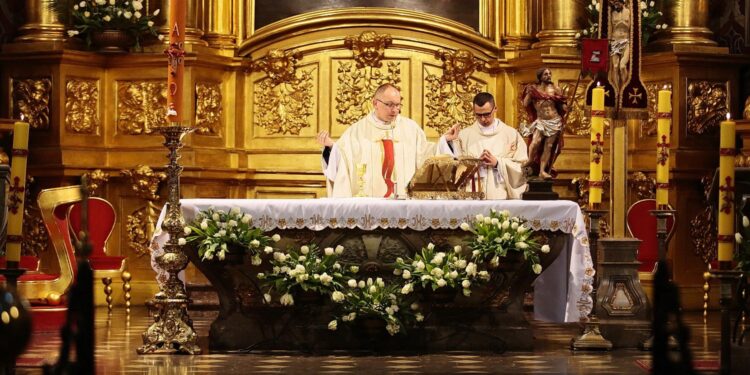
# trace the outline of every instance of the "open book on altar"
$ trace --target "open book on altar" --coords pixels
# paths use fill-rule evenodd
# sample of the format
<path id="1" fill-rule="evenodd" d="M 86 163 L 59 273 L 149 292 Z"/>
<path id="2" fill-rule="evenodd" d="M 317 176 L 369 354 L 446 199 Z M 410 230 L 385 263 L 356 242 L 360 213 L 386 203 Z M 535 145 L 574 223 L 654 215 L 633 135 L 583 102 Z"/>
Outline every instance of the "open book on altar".
<path id="1" fill-rule="evenodd" d="M 484 199 L 484 191 L 479 173 L 482 163 L 481 159 L 476 158 L 462 157 L 455 159 L 449 155 L 441 155 L 428 158 L 422 166 L 415 173 L 407 187 L 407 193 L 410 198 L 421 199 Z"/>

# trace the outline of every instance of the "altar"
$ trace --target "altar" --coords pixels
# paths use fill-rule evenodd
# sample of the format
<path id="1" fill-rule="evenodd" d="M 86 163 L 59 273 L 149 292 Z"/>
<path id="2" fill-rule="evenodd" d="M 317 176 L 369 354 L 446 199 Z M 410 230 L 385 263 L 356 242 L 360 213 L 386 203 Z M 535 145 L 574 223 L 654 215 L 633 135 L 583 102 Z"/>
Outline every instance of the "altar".
<path id="1" fill-rule="evenodd" d="M 572 201 L 410 200 L 392 200 L 372 198 L 350 198 L 345 199 L 288 200 L 284 199 L 254 200 L 203 199 L 182 199 L 181 206 L 187 224 L 200 212 L 210 207 L 227 211 L 235 207 L 251 215 L 254 227 L 283 236 L 280 247 L 314 243 L 321 247 L 341 245 L 346 249 L 342 257 L 343 262 L 360 265 L 365 273 L 385 278 L 392 277 L 392 264 L 397 257 L 410 256 L 429 243 L 444 247 L 464 244 L 469 233 L 459 229 L 462 223 L 472 221 L 477 214 L 488 214 L 491 209 L 504 210 L 527 221 L 527 226 L 546 235 L 553 250 L 541 257 L 543 272 L 537 276 L 527 268 L 506 272 L 491 280 L 491 285 L 467 297 L 462 296 L 450 305 L 432 307 L 425 326 L 408 334 L 419 338 L 412 341 L 387 338 L 376 343 L 355 330 L 332 332 L 325 329 L 328 311 L 325 306 L 276 306 L 264 304 L 254 274 L 259 271 L 246 260 L 233 265 L 201 260 L 192 246 L 184 247 L 188 257 L 216 288 L 220 299 L 220 315 L 212 325 L 209 339 L 212 350 L 235 350 L 298 349 L 319 351 L 378 347 L 409 350 L 494 350 L 498 348 L 527 350 L 533 348 L 533 336 L 522 312 L 523 296 L 534 285 L 534 318 L 552 322 L 578 322 L 590 313 L 593 272 L 584 219 L 579 206 Z M 152 259 L 160 253 L 168 235 L 157 229 L 152 242 Z M 418 344 L 405 346 L 404 341 Z M 454 337 L 451 341 L 437 338 Z M 460 331 L 462 339 L 454 339 Z"/>

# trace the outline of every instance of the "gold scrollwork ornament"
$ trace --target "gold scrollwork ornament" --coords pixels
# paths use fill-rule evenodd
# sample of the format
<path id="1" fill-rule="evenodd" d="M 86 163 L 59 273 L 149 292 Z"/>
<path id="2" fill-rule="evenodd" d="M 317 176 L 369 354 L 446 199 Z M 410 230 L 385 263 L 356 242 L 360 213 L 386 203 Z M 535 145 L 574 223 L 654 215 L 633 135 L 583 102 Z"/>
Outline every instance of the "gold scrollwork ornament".
<path id="1" fill-rule="evenodd" d="M 139 256 L 150 254 L 150 241 L 155 230 L 155 226 L 160 208 L 155 203 L 159 198 L 158 192 L 160 183 L 166 180 L 167 175 L 163 172 L 154 172 L 153 169 L 145 165 L 138 165 L 135 169 L 121 171 L 122 174 L 130 179 L 131 183 L 131 189 L 141 198 L 147 201 L 145 206 L 139 208 L 128 215 L 126 227 L 130 248 Z"/>
<path id="2" fill-rule="evenodd" d="M 152 134 L 159 128 L 167 125 L 166 117 L 167 111 L 167 85 L 165 80 L 150 80 L 148 81 L 119 81 L 117 85 L 117 125 L 120 132 L 129 135 Z"/>
<path id="3" fill-rule="evenodd" d="M 74 133 L 91 134 L 98 134 L 99 130 L 99 123 L 98 108 L 99 102 L 98 81 L 89 79 L 72 79 L 67 81 L 66 85 L 65 108 L 65 128 L 69 131 Z"/>
<path id="4" fill-rule="evenodd" d="M 110 178 L 110 174 L 99 169 L 96 169 L 89 172 L 84 173 L 81 177 L 85 177 L 87 182 L 86 186 L 88 191 L 88 196 L 98 196 L 98 190 L 106 184 Z"/>
<path id="5" fill-rule="evenodd" d="M 298 51 L 285 51 L 274 49 L 261 59 L 253 64 L 253 69 L 264 71 L 267 75 L 255 88 L 255 101 L 256 105 L 254 119 L 255 125 L 262 127 L 270 134 L 284 134 L 299 135 L 302 128 L 311 127 L 308 119 L 313 113 L 313 84 L 312 69 L 296 71 L 296 63 L 303 55 Z"/>
<path id="6" fill-rule="evenodd" d="M 652 199 L 655 197 L 656 183 L 655 178 L 649 177 L 641 171 L 637 171 L 628 179 L 628 183 L 635 192 L 638 200 L 647 199 Z"/>
<path id="7" fill-rule="evenodd" d="M 12 79 L 13 114 L 14 118 L 20 118 L 23 116 L 33 129 L 48 129 L 50 125 L 50 102 L 51 98 L 52 82 L 51 78 L 30 78 L 26 79 Z"/>
<path id="8" fill-rule="evenodd" d="M 432 73 L 426 76 L 427 86 L 426 90 L 427 108 L 427 126 L 433 128 L 442 133 L 457 123 L 467 126 L 474 121 L 472 102 L 473 98 L 482 89 L 478 83 L 470 79 L 471 75 L 476 71 L 487 71 L 485 64 L 475 58 L 471 52 L 467 50 L 449 51 L 437 50 L 434 57 L 443 61 L 443 71 L 440 77 Z"/>
<path id="9" fill-rule="evenodd" d="M 218 135 L 221 124 L 222 108 L 222 97 L 220 83 L 198 83 L 196 86 L 196 118 L 195 125 L 197 134 L 206 135 Z"/>
<path id="10" fill-rule="evenodd" d="M 355 61 L 358 69 L 366 67 L 372 67 L 379 68 L 383 65 L 381 61 L 384 57 L 385 48 L 392 43 L 392 37 L 388 34 L 379 34 L 374 31 L 363 31 L 359 36 L 347 36 L 344 42 L 345 46 L 353 51 Z"/>
<path id="11" fill-rule="evenodd" d="M 338 83 L 336 101 L 336 108 L 339 114 L 337 120 L 340 125 L 350 125 L 357 121 L 372 110 L 372 104 L 370 99 L 372 98 L 376 89 L 383 84 L 389 83 L 400 89 L 401 79 L 400 74 L 401 72 L 400 63 L 395 61 L 387 62 L 387 66 L 385 70 L 369 66 L 362 68 L 355 68 L 351 62 L 339 62 L 338 73 Z"/>
<path id="12" fill-rule="evenodd" d="M 703 81 L 689 81 L 687 91 L 687 129 L 689 134 L 700 135 L 716 130 L 728 111 L 727 102 L 727 82 Z"/>

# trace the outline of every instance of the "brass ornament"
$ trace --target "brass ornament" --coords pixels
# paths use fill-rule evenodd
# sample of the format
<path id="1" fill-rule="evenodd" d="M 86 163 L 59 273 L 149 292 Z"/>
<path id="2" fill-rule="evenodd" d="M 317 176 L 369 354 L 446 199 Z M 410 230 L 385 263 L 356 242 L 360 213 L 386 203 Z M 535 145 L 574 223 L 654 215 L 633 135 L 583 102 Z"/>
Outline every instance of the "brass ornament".
<path id="1" fill-rule="evenodd" d="M 655 178 L 649 177 L 641 171 L 639 171 L 632 174 L 628 179 L 628 183 L 633 190 L 636 194 L 637 200 L 650 199 L 655 198 L 656 184 Z"/>
<path id="2" fill-rule="evenodd" d="M 442 133 L 457 123 L 467 126 L 474 122 L 474 118 L 472 102 L 475 95 L 481 91 L 480 83 L 469 79 L 475 71 L 486 71 L 487 69 L 482 62 L 475 58 L 469 50 L 458 50 L 454 52 L 442 50 L 437 50 L 434 57 L 443 61 L 443 74 L 439 77 L 434 74 L 426 74 L 427 86 L 425 90 L 427 115 L 426 126 L 431 127 Z"/>
<path id="3" fill-rule="evenodd" d="M 167 125 L 166 115 L 167 111 L 167 85 L 165 80 L 149 80 L 145 81 L 117 81 L 117 126 L 119 132 L 129 135 L 152 134 L 159 128 Z"/>
<path id="4" fill-rule="evenodd" d="M 379 68 L 383 65 L 381 61 L 384 57 L 384 49 L 392 43 L 392 37 L 388 34 L 379 34 L 374 31 L 364 31 L 358 36 L 348 36 L 345 38 L 344 45 L 353 51 L 355 61 L 358 69 L 369 67 Z"/>
<path id="5" fill-rule="evenodd" d="M 517 128 L 521 128 L 525 126 L 530 123 L 530 119 L 528 113 L 526 109 L 523 105 L 523 100 L 517 95 L 515 99 L 516 107 L 516 123 L 518 124 Z M 525 88 L 530 84 L 535 84 L 535 80 L 531 82 L 518 82 L 516 92 L 519 93 L 523 93 Z"/>
<path id="6" fill-rule="evenodd" d="M 641 122 L 641 136 L 657 136 L 657 122 L 658 100 L 658 91 L 667 86 L 671 91 L 672 87 L 671 81 L 659 81 L 655 82 L 648 82 L 645 84 L 648 98 L 648 119 Z"/>
<path id="7" fill-rule="evenodd" d="M 197 134 L 206 135 L 219 135 L 220 131 L 222 112 L 222 104 L 221 83 L 201 83 L 196 83 L 196 116 L 195 125 Z"/>
<path id="8" fill-rule="evenodd" d="M 368 66 L 357 69 L 351 61 L 339 61 L 338 66 L 338 83 L 336 99 L 336 108 L 338 112 L 337 122 L 342 125 L 351 125 L 373 110 L 371 100 L 374 95 L 376 89 L 383 84 L 389 83 L 400 89 L 401 77 L 401 66 L 399 62 L 393 61 L 388 62 L 385 69 Z"/>
<path id="9" fill-rule="evenodd" d="M 82 175 L 82 180 L 84 176 L 87 182 L 86 187 L 88 191 L 88 196 L 99 196 L 98 192 L 99 188 L 103 187 L 108 181 L 110 177 L 110 174 L 99 169 L 95 169 Z"/>
<path id="10" fill-rule="evenodd" d="M 704 263 L 708 264 L 716 258 L 717 254 L 717 220 L 714 207 L 707 203 L 710 198 L 710 192 L 713 181 L 713 172 L 701 178 L 701 182 L 704 192 L 704 199 L 702 203 L 703 209 L 695 216 L 690 221 L 689 234 L 695 250 L 696 255 L 700 256 Z"/>
<path id="11" fill-rule="evenodd" d="M 259 70 L 264 72 L 268 75 L 255 86 L 254 99 L 256 105 L 254 117 L 254 124 L 263 128 L 270 134 L 284 134 L 299 135 L 302 128 L 310 127 L 309 117 L 313 114 L 314 101 L 312 92 L 313 86 L 312 69 L 296 71 L 296 63 L 303 55 L 297 51 L 284 51 L 275 49 L 268 52 L 266 56 L 252 64 L 254 70 Z"/>
<path id="12" fill-rule="evenodd" d="M 570 188 L 575 191 L 577 202 L 583 211 L 588 208 L 589 192 L 589 179 L 588 174 L 572 178 Z M 609 237 L 611 232 L 611 228 L 606 217 L 599 218 L 599 237 L 602 238 Z M 605 202 L 609 194 L 610 184 L 610 178 L 609 174 L 604 174 L 602 177 L 602 198 Z M 587 214 L 585 218 L 588 227 L 589 217 Z"/>
<path id="13" fill-rule="evenodd" d="M 697 80 L 693 81 L 689 80 L 687 88 L 687 130 L 689 134 L 698 135 L 716 131 L 728 112 L 728 86 L 727 82 L 722 82 L 702 80 Z"/>
<path id="14" fill-rule="evenodd" d="M 750 120 L 750 96 L 747 97 L 744 104 L 743 118 L 747 120 Z"/>
<path id="15" fill-rule="evenodd" d="M 27 204 L 24 208 L 23 228 L 22 231 L 24 235 L 23 237 L 21 254 L 39 257 L 47 251 L 48 245 L 50 240 L 49 235 L 44 225 L 41 213 L 37 205 Z M 25 202 L 36 202 L 36 197 L 30 193 L 34 190 L 31 188 L 35 180 L 33 176 L 28 175 L 26 179 Z"/>
<path id="16" fill-rule="evenodd" d="M 50 108 L 52 84 L 51 78 L 35 78 L 17 79 L 13 78 L 12 84 L 13 118 L 20 118 L 22 114 L 32 129 L 48 129 L 50 125 Z"/>
<path id="17" fill-rule="evenodd" d="M 159 199 L 158 191 L 160 183 L 164 181 L 167 177 L 166 173 L 162 172 L 154 172 L 149 166 L 139 165 L 135 168 L 130 170 L 122 170 L 121 174 L 129 178 L 131 183 L 131 189 L 141 198 L 147 201 L 145 206 L 140 207 L 127 216 L 126 229 L 130 247 L 138 257 L 151 254 L 150 242 L 156 228 L 155 227 L 161 208 L 154 203 Z"/>
<path id="18" fill-rule="evenodd" d="M 74 133 L 92 134 L 99 135 L 100 124 L 98 112 L 99 100 L 98 81 L 91 79 L 71 79 L 66 82 L 65 105 L 65 129 Z"/>

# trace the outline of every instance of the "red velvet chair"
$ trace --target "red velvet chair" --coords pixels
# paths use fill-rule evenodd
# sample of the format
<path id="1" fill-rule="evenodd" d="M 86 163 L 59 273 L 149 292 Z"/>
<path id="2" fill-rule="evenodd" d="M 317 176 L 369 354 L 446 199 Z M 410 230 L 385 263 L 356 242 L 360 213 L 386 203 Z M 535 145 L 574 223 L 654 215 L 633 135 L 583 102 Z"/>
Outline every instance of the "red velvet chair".
<path id="1" fill-rule="evenodd" d="M 658 245 L 656 225 L 656 217 L 649 212 L 657 207 L 655 199 L 644 199 L 634 203 L 628 210 L 627 215 L 627 224 L 630 234 L 634 237 L 642 241 L 639 247 L 637 258 L 641 263 L 639 267 L 639 272 L 653 272 L 658 258 Z M 667 219 L 668 241 L 674 233 L 674 216 Z"/>
<path id="2" fill-rule="evenodd" d="M 92 251 L 89 257 L 89 262 L 96 278 L 101 278 L 104 285 L 104 290 L 108 307 L 112 311 L 112 290 L 111 286 L 113 276 L 122 276 L 126 312 L 130 313 L 130 274 L 127 270 L 126 257 L 107 255 L 107 243 L 116 223 L 116 213 L 114 207 L 104 199 L 92 196 L 88 201 L 88 220 L 89 240 L 92 246 Z M 82 206 L 80 202 L 71 205 L 68 214 L 68 222 L 74 239 L 78 240 L 78 236 L 81 231 L 81 222 Z"/>

